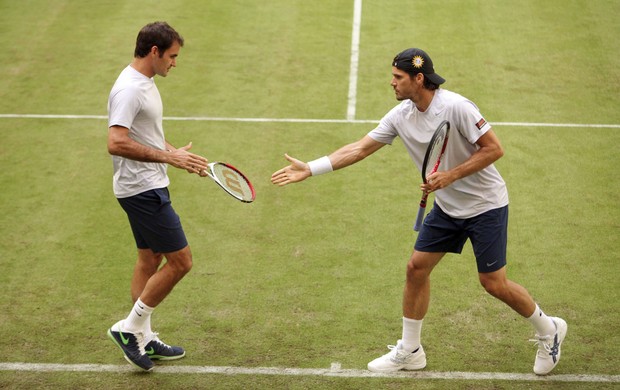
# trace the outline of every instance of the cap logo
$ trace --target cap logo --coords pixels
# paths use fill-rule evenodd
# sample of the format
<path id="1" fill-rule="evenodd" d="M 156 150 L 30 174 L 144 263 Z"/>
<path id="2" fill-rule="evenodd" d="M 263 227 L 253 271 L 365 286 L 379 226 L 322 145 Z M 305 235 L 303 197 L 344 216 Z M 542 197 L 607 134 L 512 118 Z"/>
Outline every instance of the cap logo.
<path id="1" fill-rule="evenodd" d="M 414 56 L 412 60 L 412 64 L 414 68 L 419 69 L 424 65 L 424 59 L 420 56 Z"/>

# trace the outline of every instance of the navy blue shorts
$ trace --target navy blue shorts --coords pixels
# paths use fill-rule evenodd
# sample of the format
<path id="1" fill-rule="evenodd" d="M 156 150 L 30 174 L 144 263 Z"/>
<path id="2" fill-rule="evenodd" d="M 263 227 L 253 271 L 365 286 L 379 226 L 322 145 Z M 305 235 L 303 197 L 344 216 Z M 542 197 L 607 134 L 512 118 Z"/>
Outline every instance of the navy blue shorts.
<path id="1" fill-rule="evenodd" d="M 470 239 L 476 259 L 479 273 L 486 273 L 498 270 L 506 265 L 507 232 L 508 220 L 508 206 L 491 210 L 477 216 L 466 219 L 456 219 L 449 216 L 435 204 L 425 219 L 418 236 L 414 247 L 416 251 L 425 252 L 447 252 L 460 254 L 467 239 Z"/>
<path id="2" fill-rule="evenodd" d="M 167 187 L 147 191 L 131 197 L 118 199 L 118 201 L 127 214 L 137 247 L 141 249 L 150 249 L 156 253 L 168 253 L 177 251 L 186 247 L 188 243 L 179 218 L 172 207 Z"/>

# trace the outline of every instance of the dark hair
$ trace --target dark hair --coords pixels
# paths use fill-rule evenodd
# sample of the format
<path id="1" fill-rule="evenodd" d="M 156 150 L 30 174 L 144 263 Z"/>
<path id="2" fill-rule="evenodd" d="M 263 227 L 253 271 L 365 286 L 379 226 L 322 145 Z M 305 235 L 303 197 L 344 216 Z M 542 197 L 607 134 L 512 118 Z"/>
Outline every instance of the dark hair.
<path id="1" fill-rule="evenodd" d="M 423 87 L 428 90 L 435 90 L 441 87 L 437 84 L 431 81 L 427 76 L 423 74 L 424 78 L 423 79 Z M 411 79 L 415 78 L 417 74 L 422 72 L 406 72 L 409 76 Z"/>
<path id="2" fill-rule="evenodd" d="M 183 46 L 184 42 L 183 38 L 166 22 L 154 22 L 143 27 L 138 34 L 136 41 L 136 45 L 134 53 L 134 57 L 138 57 L 142 58 L 147 56 L 153 46 L 157 47 L 160 53 L 160 57 L 163 56 L 163 53 L 172 46 L 175 41 L 179 43 L 180 46 Z"/>
<path id="3" fill-rule="evenodd" d="M 439 85 L 433 82 L 425 75 L 424 76 L 424 88 L 425 88 L 429 90 L 435 90 L 439 88 Z"/>

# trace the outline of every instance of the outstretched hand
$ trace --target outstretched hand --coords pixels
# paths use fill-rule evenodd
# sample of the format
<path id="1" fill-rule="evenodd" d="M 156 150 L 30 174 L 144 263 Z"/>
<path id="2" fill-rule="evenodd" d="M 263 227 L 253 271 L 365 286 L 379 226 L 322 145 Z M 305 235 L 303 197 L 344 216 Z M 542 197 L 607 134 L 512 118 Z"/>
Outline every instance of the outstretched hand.
<path id="1" fill-rule="evenodd" d="M 272 174 L 271 179 L 271 183 L 281 186 L 302 181 L 311 176 L 311 172 L 308 164 L 292 157 L 285 153 L 285 157 L 291 164 L 279 170 Z"/>
<path id="2" fill-rule="evenodd" d="M 169 159 L 169 164 L 177 168 L 186 170 L 190 173 L 195 173 L 201 176 L 207 176 L 208 164 L 208 160 L 201 156 L 189 152 L 192 146 L 192 141 L 190 143 L 183 147 L 172 150 Z"/>

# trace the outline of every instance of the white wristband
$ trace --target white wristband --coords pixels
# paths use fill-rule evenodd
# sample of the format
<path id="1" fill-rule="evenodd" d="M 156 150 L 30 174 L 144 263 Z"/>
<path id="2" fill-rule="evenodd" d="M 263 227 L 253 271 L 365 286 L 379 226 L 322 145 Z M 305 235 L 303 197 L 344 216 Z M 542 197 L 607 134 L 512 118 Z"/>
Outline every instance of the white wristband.
<path id="1" fill-rule="evenodd" d="M 332 172 L 333 168 L 331 163 L 329 157 L 325 156 L 318 159 L 308 162 L 309 167 L 313 176 L 321 175 L 322 174 Z"/>

